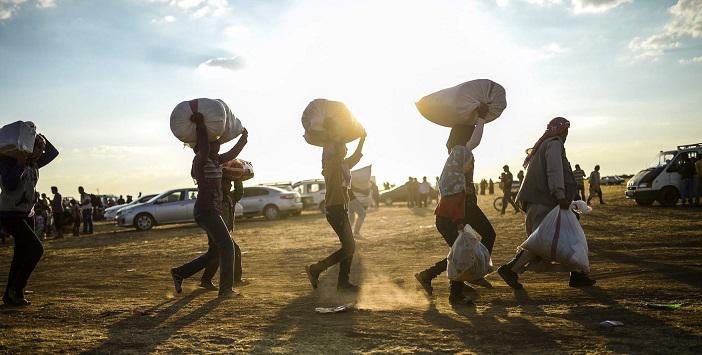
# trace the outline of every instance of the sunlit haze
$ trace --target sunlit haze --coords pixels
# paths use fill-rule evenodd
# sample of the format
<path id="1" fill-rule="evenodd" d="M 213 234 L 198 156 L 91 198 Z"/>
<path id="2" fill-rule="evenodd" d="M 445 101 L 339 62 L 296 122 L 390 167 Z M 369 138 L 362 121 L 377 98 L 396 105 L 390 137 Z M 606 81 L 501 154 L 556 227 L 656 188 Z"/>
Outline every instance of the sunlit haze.
<path id="1" fill-rule="evenodd" d="M 570 160 L 589 172 L 598 163 L 604 175 L 634 173 L 644 167 L 659 150 L 702 141 L 702 2 L 690 0 L 657 1 L 595 0 L 551 1 L 363 1 L 242 1 L 208 0 L 42 1 L 0 0 L 0 124 L 29 119 L 58 147 L 61 156 L 42 171 L 38 189 L 44 193 L 54 184 L 66 195 L 77 195 L 78 184 L 93 192 L 122 194 L 151 193 L 194 184 L 189 174 L 193 153 L 175 138 L 169 128 L 169 113 L 179 101 L 200 97 L 222 98 L 250 131 L 249 142 L 240 157 L 253 162 L 256 176 L 250 183 L 321 178 L 321 149 L 305 143 L 300 118 L 305 106 L 316 97 L 344 101 L 369 132 L 361 166 L 372 164 L 377 181 L 404 182 L 408 176 L 438 176 L 446 158 L 445 142 L 450 129 L 432 124 L 419 114 L 413 103 L 426 94 L 473 79 L 490 78 L 506 87 L 508 106 L 500 118 L 486 126 L 482 143 L 476 150 L 476 178 L 497 178 L 504 163 L 519 171 L 525 150 L 538 139 L 551 117 L 564 116 L 572 122 L 566 149 Z"/>

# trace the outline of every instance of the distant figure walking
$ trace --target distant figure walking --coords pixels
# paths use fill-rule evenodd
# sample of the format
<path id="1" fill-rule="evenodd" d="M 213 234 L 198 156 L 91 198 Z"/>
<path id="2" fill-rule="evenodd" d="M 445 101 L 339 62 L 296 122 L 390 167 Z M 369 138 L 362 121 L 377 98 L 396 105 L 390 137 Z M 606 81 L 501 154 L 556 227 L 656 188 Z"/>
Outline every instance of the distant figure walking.
<path id="1" fill-rule="evenodd" d="M 697 161 L 695 163 L 695 170 L 696 174 L 695 178 L 696 182 L 696 199 L 695 206 L 700 206 L 700 199 L 702 196 L 702 156 L 698 155 Z"/>
<path id="2" fill-rule="evenodd" d="M 80 228 L 82 216 L 81 208 L 79 204 L 75 199 L 71 199 L 70 203 L 70 210 L 73 223 L 72 230 L 72 236 L 79 236 L 80 232 Z"/>
<path id="3" fill-rule="evenodd" d="M 420 207 L 428 207 L 428 201 L 430 198 L 431 185 L 430 184 L 427 180 L 427 176 L 423 176 L 423 180 L 419 185 L 419 186 L 418 190 L 420 198 L 419 203 L 420 201 Z"/>
<path id="4" fill-rule="evenodd" d="M 121 205 L 125 204 L 125 201 L 122 195 L 120 195 L 116 203 L 118 204 L 116 205 Z"/>
<path id="5" fill-rule="evenodd" d="M 524 178 L 524 171 L 522 170 L 521 169 L 518 173 L 517 177 L 519 182 L 520 187 L 521 186 L 523 182 Z"/>
<path id="6" fill-rule="evenodd" d="M 410 208 L 414 207 L 415 202 L 415 198 L 413 182 L 413 178 L 409 177 L 407 182 L 406 183 L 407 204 L 407 207 Z"/>
<path id="7" fill-rule="evenodd" d="M 501 214 L 504 215 L 508 204 L 511 204 L 517 214 L 519 210 L 515 204 L 512 196 L 512 192 L 513 176 L 509 169 L 509 165 L 503 165 L 503 172 L 500 177 L 501 183 L 501 187 L 503 191 L 502 207 Z"/>
<path id="8" fill-rule="evenodd" d="M 575 164 L 575 169 L 573 172 L 577 186 L 577 195 L 576 199 L 579 199 L 577 198 L 578 196 L 580 200 L 584 200 L 586 197 L 585 193 L 584 180 L 586 176 L 586 173 L 580 168 L 579 164 Z"/>
<path id="9" fill-rule="evenodd" d="M 599 170 L 600 170 L 600 166 L 596 165 L 594 169 L 591 173 L 589 177 L 589 185 L 590 193 L 587 202 L 589 206 L 590 202 L 594 195 L 598 195 L 600 204 L 604 205 L 603 196 L 601 188 L 601 182 Z"/>
<path id="10" fill-rule="evenodd" d="M 486 179 L 482 179 L 480 182 L 479 187 L 480 195 L 485 195 L 486 193 L 486 188 L 487 190 L 488 183 Z"/>
<path id="11" fill-rule="evenodd" d="M 84 234 L 93 234 L 93 208 L 92 199 L 90 194 L 86 193 L 83 187 L 79 185 L 78 191 L 80 195 L 80 205 L 82 216 L 81 220 L 83 225 L 82 232 Z"/>
<path id="12" fill-rule="evenodd" d="M 694 178 L 696 171 L 695 167 L 695 163 L 691 160 L 688 154 L 683 154 L 678 162 L 677 167 L 677 171 L 681 177 L 681 196 L 682 207 L 689 203 L 689 207 L 693 205 L 693 199 L 695 196 L 695 188 L 694 184 L 695 182 Z"/>
<path id="13" fill-rule="evenodd" d="M 52 200 L 52 209 L 54 226 L 56 230 L 56 238 L 63 238 L 63 215 L 64 211 L 62 201 L 62 197 L 58 190 L 57 186 L 52 186 L 51 190 L 54 196 Z"/>
<path id="14" fill-rule="evenodd" d="M 379 189 L 375 181 L 371 180 L 371 186 L 372 202 L 375 208 L 378 209 L 380 205 L 380 196 Z"/>
<path id="15" fill-rule="evenodd" d="M 203 115 L 195 108 L 190 120 L 196 124 L 197 142 L 193 149 L 195 156 L 192 163 L 191 176 L 197 181 L 198 193 L 194 207 L 194 217 L 197 224 L 207 233 L 208 241 L 208 250 L 203 254 L 188 263 L 170 270 L 173 280 L 176 292 L 181 293 L 183 280 L 192 276 L 213 263 L 212 259 L 219 258 L 220 273 L 219 292 L 219 297 L 228 298 L 236 295 L 233 289 L 234 283 L 234 244 L 222 216 L 223 195 L 222 190 L 223 173 L 221 164 L 236 158 L 248 142 L 248 133 L 245 128 L 237 143 L 227 152 L 219 155 L 220 142 L 210 142 Z"/>
<path id="16" fill-rule="evenodd" d="M 490 179 L 488 185 L 489 196 L 490 195 L 494 195 L 494 183 L 492 179 Z"/>
<path id="17" fill-rule="evenodd" d="M 27 156 L 21 155 L 16 157 L 0 156 L 0 223 L 7 233 L 13 236 L 14 244 L 14 251 L 8 275 L 8 280 L 2 300 L 6 306 L 25 306 L 31 304 L 24 296 L 24 290 L 33 271 L 43 255 L 43 246 L 35 232 L 30 214 L 36 198 L 36 186 L 39 175 L 39 170 L 54 160 L 59 154 L 55 147 L 42 135 L 36 135 L 33 152 Z"/>
<path id="18" fill-rule="evenodd" d="M 325 205 L 327 221 L 336 233 L 341 243 L 341 248 L 324 259 L 306 267 L 306 273 L 313 289 L 317 288 L 320 274 L 335 264 L 339 263 L 339 272 L 337 286 L 337 291 L 358 291 L 358 286 L 352 284 L 349 280 L 350 270 L 355 250 L 355 243 L 348 215 L 347 207 L 349 200 L 348 190 L 351 185 L 351 176 L 350 167 L 356 165 L 362 156 L 362 150 L 365 140 L 365 134 L 361 137 L 355 152 L 349 158 L 345 158 L 347 151 L 345 143 L 336 143 L 325 145 L 322 156 L 322 172 L 326 186 Z"/>
<path id="19" fill-rule="evenodd" d="M 366 209 L 361 202 L 357 199 L 355 191 L 365 195 L 364 191 L 356 190 L 352 188 L 348 192 L 349 196 L 348 211 L 349 222 L 353 229 L 353 235 L 355 239 L 360 240 L 364 239 L 361 233 L 361 229 L 365 220 L 366 214 Z"/>

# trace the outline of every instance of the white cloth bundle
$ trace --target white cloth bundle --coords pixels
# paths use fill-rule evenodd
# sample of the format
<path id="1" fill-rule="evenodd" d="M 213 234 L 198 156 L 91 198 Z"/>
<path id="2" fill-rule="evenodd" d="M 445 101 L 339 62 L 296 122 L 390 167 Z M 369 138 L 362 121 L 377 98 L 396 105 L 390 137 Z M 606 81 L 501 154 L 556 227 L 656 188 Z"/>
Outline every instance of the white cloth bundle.
<path id="1" fill-rule="evenodd" d="M 225 107 L 225 113 L 226 121 L 224 130 L 221 136 L 218 141 L 221 145 L 234 139 L 239 136 L 243 132 L 244 128 L 239 118 L 234 116 L 228 105 L 221 99 L 216 99 Z"/>
<path id="2" fill-rule="evenodd" d="M 209 142 L 214 142 L 219 140 L 223 135 L 227 123 L 226 110 L 222 103 L 216 100 L 205 98 L 194 99 L 196 100 L 184 101 L 178 104 L 171 113 L 170 120 L 170 127 L 173 134 L 181 141 L 191 146 L 195 145 L 197 141 L 196 124 L 189 119 L 195 111 L 200 112 L 204 118 L 204 123 L 207 128 L 208 138 Z"/>
<path id="3" fill-rule="evenodd" d="M 33 152 L 36 135 L 36 128 L 33 122 L 16 121 L 0 128 L 0 154 L 12 156 L 31 154 Z"/>
<path id="4" fill-rule="evenodd" d="M 505 89 L 499 84 L 488 79 L 479 79 L 466 82 L 450 88 L 444 89 L 421 98 L 415 105 L 422 115 L 430 121 L 442 126 L 451 127 L 458 125 L 475 125 L 477 120 L 477 110 L 481 102 L 487 104 L 489 110 L 485 118 L 488 123 L 499 117 L 507 106 Z"/>
<path id="5" fill-rule="evenodd" d="M 335 142 L 348 143 L 358 138 L 363 135 L 365 131 L 363 127 L 343 103 L 324 99 L 315 99 L 309 103 L 302 115 L 302 124 L 305 131 L 304 138 L 310 145 L 323 146 L 330 142 Z"/>

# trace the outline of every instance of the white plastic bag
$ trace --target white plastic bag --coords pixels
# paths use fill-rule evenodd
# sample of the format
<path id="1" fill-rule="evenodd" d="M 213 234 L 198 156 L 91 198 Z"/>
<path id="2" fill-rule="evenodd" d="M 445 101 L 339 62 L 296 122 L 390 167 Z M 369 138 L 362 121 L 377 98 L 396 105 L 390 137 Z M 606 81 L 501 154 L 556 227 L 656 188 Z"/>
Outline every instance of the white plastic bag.
<path id="1" fill-rule="evenodd" d="M 232 112 L 226 103 L 220 99 L 216 99 L 221 103 L 225 109 L 225 115 L 226 119 L 224 131 L 218 141 L 220 144 L 224 144 L 234 139 L 239 136 L 243 132 L 244 128 L 241 122 Z"/>
<path id="2" fill-rule="evenodd" d="M 562 265 L 568 270 L 588 273 L 590 270 L 588 255 L 588 247 L 584 232 L 575 214 L 569 210 L 563 210 L 557 205 L 544 219 L 537 228 L 520 247 L 529 251 L 540 257 L 547 262 L 555 262 Z"/>
<path id="3" fill-rule="evenodd" d="M 420 113 L 431 122 L 448 127 L 452 127 L 456 125 L 475 125 L 477 120 L 477 109 L 481 103 L 486 103 L 489 109 L 486 119 L 487 122 L 493 121 L 501 115 L 507 105 L 505 89 L 499 84 L 487 79 L 479 79 L 470 81 L 433 93 L 422 98 L 415 104 Z"/>
<path id="4" fill-rule="evenodd" d="M 455 281 L 472 281 L 482 278 L 489 273 L 493 271 L 493 266 L 490 255 L 487 249 L 480 241 L 480 237 L 476 231 L 467 224 L 463 231 L 459 232 L 459 235 L 451 248 L 447 257 L 447 271 L 449 279 Z"/>
<path id="5" fill-rule="evenodd" d="M 197 112 L 200 112 L 204 118 L 204 123 L 207 128 L 208 138 L 209 142 L 215 142 L 223 135 L 226 123 L 226 111 L 223 105 L 219 101 L 206 98 L 201 98 L 189 101 L 184 101 L 178 104 L 171 113 L 170 122 L 170 127 L 173 134 L 181 141 L 191 146 L 197 144 L 196 124 L 189 119 L 193 113 L 193 106 L 197 105 Z"/>
<path id="6" fill-rule="evenodd" d="M 315 99 L 309 103 L 302 115 L 302 125 L 305 130 L 304 137 L 309 144 L 318 146 L 322 146 L 331 141 L 346 143 L 353 141 L 363 135 L 365 131 L 363 127 L 357 120 L 345 105 L 341 102 L 322 99 Z"/>
<path id="7" fill-rule="evenodd" d="M 18 155 L 23 155 L 30 154 L 33 152 L 36 135 L 36 127 L 32 122 L 16 121 L 0 128 L 0 154 L 16 157 Z"/>

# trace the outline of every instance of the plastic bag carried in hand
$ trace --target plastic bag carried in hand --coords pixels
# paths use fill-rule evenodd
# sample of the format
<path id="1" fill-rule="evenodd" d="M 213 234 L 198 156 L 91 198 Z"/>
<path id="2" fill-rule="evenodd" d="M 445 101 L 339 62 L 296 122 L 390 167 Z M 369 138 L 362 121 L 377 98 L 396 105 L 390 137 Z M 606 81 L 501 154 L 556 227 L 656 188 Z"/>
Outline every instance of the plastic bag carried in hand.
<path id="1" fill-rule="evenodd" d="M 178 104 L 171 113 L 170 122 L 170 127 L 173 134 L 181 141 L 193 147 L 197 142 L 196 124 L 190 120 L 191 117 L 194 112 L 200 112 L 204 118 L 204 123 L 207 129 L 208 138 L 209 142 L 214 142 L 220 139 L 224 132 L 227 121 L 225 108 L 219 101 L 206 98 L 194 99 L 196 100 L 184 101 Z"/>
<path id="2" fill-rule="evenodd" d="M 576 216 L 572 211 L 560 209 L 557 205 L 553 210 L 549 212 L 542 222 L 520 247 L 527 250 L 548 262 L 552 261 L 562 265 L 568 270 L 588 273 L 590 270 L 588 255 L 588 247 L 584 232 Z"/>
<path id="3" fill-rule="evenodd" d="M 482 278 L 489 273 L 493 271 L 493 266 L 490 254 L 487 249 L 480 241 L 480 237 L 476 231 L 467 224 L 463 231 L 459 232 L 459 235 L 451 248 L 447 257 L 447 271 L 449 279 L 455 281 L 473 281 Z"/>
<path id="4" fill-rule="evenodd" d="M 444 89 L 421 98 L 415 105 L 422 115 L 430 121 L 439 125 L 450 127 L 458 125 L 475 125 L 477 120 L 477 110 L 481 102 L 487 104 L 489 110 L 485 118 L 487 122 L 493 121 L 501 115 L 507 105 L 505 89 L 499 84 L 487 79 L 479 79 L 466 82 L 450 88 Z"/>
<path id="5" fill-rule="evenodd" d="M 224 144 L 232 140 L 237 137 L 243 133 L 244 128 L 240 120 L 235 116 L 233 114 L 228 105 L 221 99 L 217 99 L 216 101 L 220 102 L 223 106 L 225 110 L 225 115 L 226 119 L 224 131 L 218 141 L 220 144 Z"/>
<path id="6" fill-rule="evenodd" d="M 349 110 L 344 103 L 340 102 L 323 99 L 315 99 L 309 103 L 304 111 L 301 119 L 304 130 L 305 128 L 304 138 L 310 145 L 323 146 L 328 143 L 333 142 L 348 143 L 362 136 L 366 131 Z"/>
<path id="7" fill-rule="evenodd" d="M 36 135 L 36 127 L 32 122 L 16 121 L 0 128 L 0 154 L 16 157 L 19 155 L 25 155 L 30 154 L 33 152 Z"/>

